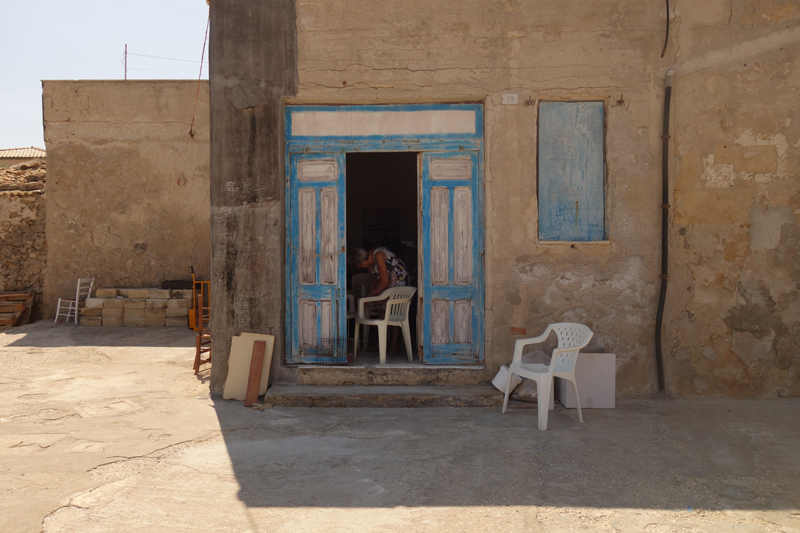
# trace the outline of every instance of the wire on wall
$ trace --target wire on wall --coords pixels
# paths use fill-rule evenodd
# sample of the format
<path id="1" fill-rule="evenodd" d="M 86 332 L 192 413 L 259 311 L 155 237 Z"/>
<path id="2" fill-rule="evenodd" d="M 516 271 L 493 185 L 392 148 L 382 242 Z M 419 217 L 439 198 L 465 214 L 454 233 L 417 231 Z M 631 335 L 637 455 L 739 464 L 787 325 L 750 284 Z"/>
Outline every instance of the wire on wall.
<path id="1" fill-rule="evenodd" d="M 193 139 L 194 136 L 193 127 L 195 120 L 196 112 L 199 96 L 201 79 L 202 75 L 202 68 L 204 61 L 204 57 L 210 24 L 210 7 L 209 9 L 209 15 L 207 23 L 202 51 L 201 55 L 200 68 L 200 72 L 198 78 L 197 90 L 196 97 L 192 119 L 190 127 L 189 134 Z"/>
<path id="2" fill-rule="evenodd" d="M 663 48 L 660 57 L 663 58 L 667 49 L 669 34 L 670 9 L 669 0 L 666 0 L 666 27 L 665 40 Z"/>

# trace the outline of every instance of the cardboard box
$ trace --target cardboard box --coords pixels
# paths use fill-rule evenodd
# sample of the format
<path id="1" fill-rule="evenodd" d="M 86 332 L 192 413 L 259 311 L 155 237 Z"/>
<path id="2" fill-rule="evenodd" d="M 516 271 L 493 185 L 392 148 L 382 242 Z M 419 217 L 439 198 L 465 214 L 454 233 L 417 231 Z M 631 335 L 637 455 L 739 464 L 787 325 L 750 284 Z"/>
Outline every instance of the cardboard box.
<path id="1" fill-rule="evenodd" d="M 598 408 L 613 409 L 615 405 L 615 379 L 616 373 L 615 354 L 607 353 L 580 353 L 576 362 L 576 377 L 579 394 L 581 398 L 581 408 Z M 560 378 L 555 378 L 555 398 L 567 408 L 576 408 L 577 404 L 572 384 Z"/>

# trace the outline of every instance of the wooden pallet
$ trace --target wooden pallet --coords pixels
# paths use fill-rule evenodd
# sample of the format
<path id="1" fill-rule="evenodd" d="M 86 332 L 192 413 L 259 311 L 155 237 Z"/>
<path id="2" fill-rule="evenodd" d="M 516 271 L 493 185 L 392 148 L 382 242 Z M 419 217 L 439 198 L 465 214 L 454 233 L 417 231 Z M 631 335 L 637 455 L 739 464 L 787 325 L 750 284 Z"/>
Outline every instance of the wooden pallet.
<path id="1" fill-rule="evenodd" d="M 4 328 L 23 325 L 29 322 L 35 294 L 34 291 L 15 291 L 17 292 L 4 293 L 0 294 L 0 328 Z"/>

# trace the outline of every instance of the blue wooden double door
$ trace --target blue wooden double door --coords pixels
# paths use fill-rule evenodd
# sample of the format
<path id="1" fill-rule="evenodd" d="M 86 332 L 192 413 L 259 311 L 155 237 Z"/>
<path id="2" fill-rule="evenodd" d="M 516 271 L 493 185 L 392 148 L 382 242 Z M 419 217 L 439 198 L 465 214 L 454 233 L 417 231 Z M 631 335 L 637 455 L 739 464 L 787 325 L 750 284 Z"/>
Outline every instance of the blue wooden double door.
<path id="1" fill-rule="evenodd" d="M 428 151 L 418 153 L 418 203 L 420 211 L 418 230 L 419 257 L 418 270 L 417 362 L 429 364 L 479 364 L 483 359 L 484 288 L 483 283 L 483 202 L 480 151 L 454 151 Z M 288 362 L 293 363 L 319 363 L 319 347 L 328 339 L 345 339 L 348 333 L 346 302 L 347 273 L 346 224 L 346 160 L 344 152 L 332 153 L 289 153 L 287 274 L 288 306 Z"/>

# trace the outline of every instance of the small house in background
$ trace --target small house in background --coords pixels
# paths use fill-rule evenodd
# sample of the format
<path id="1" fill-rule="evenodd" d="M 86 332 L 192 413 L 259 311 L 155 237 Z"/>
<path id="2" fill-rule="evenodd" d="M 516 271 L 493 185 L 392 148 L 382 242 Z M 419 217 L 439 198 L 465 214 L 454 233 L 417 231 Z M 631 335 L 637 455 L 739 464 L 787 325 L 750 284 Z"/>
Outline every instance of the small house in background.
<path id="1" fill-rule="evenodd" d="M 0 168 L 5 167 L 10 167 L 16 164 L 32 160 L 46 160 L 46 150 L 41 148 L 33 147 L 26 147 L 24 148 L 18 148 L 0 149 Z"/>

